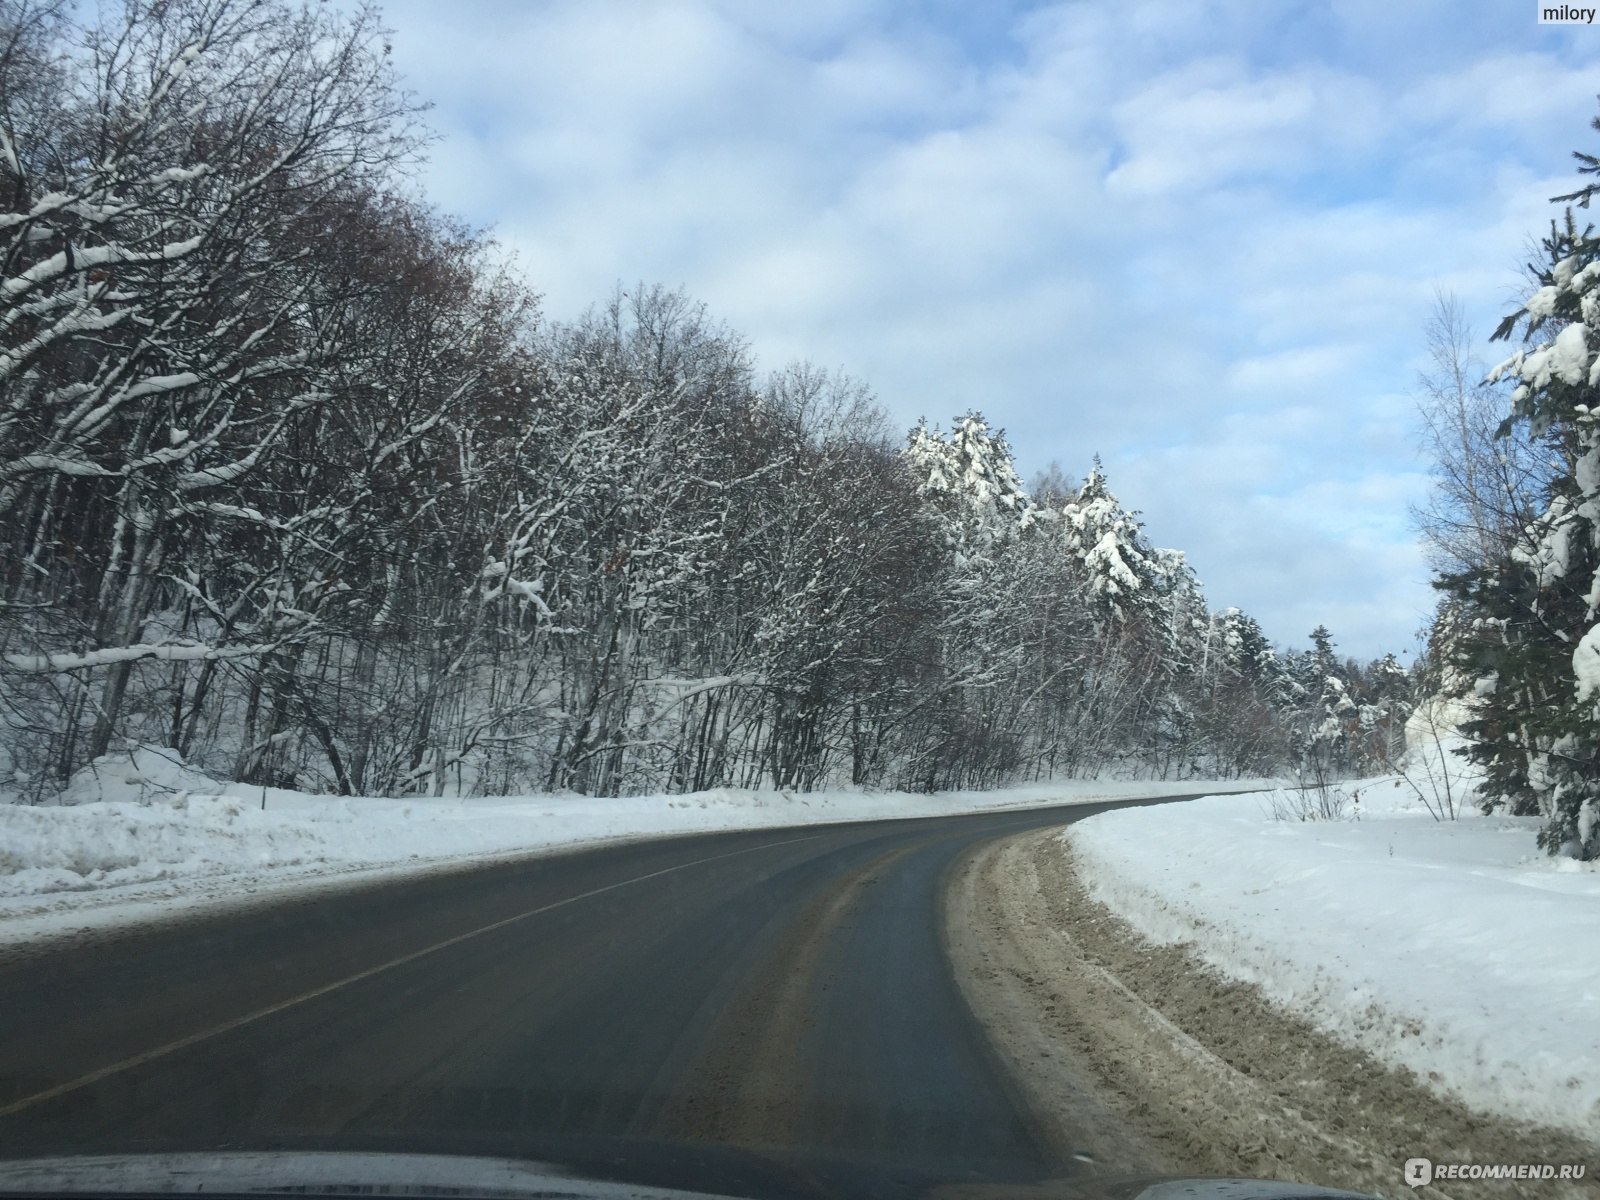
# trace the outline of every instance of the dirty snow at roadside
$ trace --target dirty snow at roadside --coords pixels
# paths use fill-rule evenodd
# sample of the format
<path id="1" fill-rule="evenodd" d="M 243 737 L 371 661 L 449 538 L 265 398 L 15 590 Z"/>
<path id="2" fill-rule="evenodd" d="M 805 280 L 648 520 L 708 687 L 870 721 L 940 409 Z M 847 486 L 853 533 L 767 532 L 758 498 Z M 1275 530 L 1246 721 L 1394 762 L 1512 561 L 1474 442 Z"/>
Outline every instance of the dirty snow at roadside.
<path id="1" fill-rule="evenodd" d="M 426 869 L 616 839 L 1080 803 L 1131 796 L 1192 793 L 1218 784 L 1078 781 L 990 791 L 918 795 L 849 791 L 794 793 L 723 789 L 691 794 L 614 798 L 556 795 L 461 800 L 342 798 L 216 782 L 184 765 L 171 750 L 149 748 L 106 757 L 78 774 L 55 806 L 0 803 L 0 943 L 154 915 L 182 907 L 347 882 L 355 874 Z"/>
<path id="2" fill-rule="evenodd" d="M 1253 984 L 1327 1033 L 1400 1067 L 1476 1108 L 1561 1127 L 1592 1137 L 1600 1126 L 1600 873 L 1593 864 L 1548 857 L 1535 846 L 1538 819 L 1481 816 L 1469 805 L 1459 820 L 1434 819 L 1439 806 L 1423 762 L 1421 796 L 1397 778 L 1344 786 L 1360 800 L 1336 820 L 1296 820 L 1303 794 L 1287 792 L 1209 798 L 1186 804 L 1095 815 L 1064 833 L 1092 894 L 1155 942 L 1186 943 L 1222 973 Z"/>

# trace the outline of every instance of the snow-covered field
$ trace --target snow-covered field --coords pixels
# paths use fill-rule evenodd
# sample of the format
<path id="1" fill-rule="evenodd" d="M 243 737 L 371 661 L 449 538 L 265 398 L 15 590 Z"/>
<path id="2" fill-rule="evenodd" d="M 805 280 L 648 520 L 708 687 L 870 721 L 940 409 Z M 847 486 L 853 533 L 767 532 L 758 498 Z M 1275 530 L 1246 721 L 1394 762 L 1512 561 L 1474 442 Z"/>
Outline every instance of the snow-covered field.
<path id="1" fill-rule="evenodd" d="M 1422 794 L 1395 777 L 1344 786 L 1360 798 L 1337 820 L 1274 819 L 1301 806 L 1301 794 L 1284 792 L 1208 798 L 1193 803 L 1096 815 L 1063 834 L 1092 893 L 1157 943 L 1186 943 L 1224 974 L 1253 984 L 1324 1031 L 1397 1066 L 1474 1107 L 1562 1127 L 1592 1138 L 1600 1128 L 1600 869 L 1571 859 L 1548 857 L 1535 846 L 1536 819 L 1480 816 L 1471 806 L 1458 820 L 1438 820 L 1428 767 L 1439 768 L 1437 749 L 1410 770 Z"/>
<path id="2" fill-rule="evenodd" d="M 559 795 L 459 800 L 339 798 L 221 783 L 184 766 L 170 751 L 149 748 L 105 758 L 78 775 L 57 806 L 0 805 L 0 943 L 30 940 L 72 929 L 142 919 L 194 906 L 253 900 L 266 893 L 338 885 L 357 875 L 436 869 L 454 863 L 545 852 L 608 840 L 1091 802 L 1131 796 L 1193 793 L 1216 784 L 1072 781 L 980 792 L 919 795 L 841 790 L 801 793 L 724 789 L 690 794 L 611 798 Z"/>

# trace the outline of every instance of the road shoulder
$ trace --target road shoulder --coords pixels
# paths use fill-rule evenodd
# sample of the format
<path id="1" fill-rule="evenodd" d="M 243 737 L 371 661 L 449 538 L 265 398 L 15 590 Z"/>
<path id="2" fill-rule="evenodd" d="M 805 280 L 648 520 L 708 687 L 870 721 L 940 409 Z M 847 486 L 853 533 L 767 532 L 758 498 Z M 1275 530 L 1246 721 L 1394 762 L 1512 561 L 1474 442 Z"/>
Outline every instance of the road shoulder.
<path id="1" fill-rule="evenodd" d="M 1220 978 L 1180 946 L 1152 946 L 1081 890 L 1057 831 L 1038 831 L 990 843 L 959 866 L 946 893 L 945 927 L 951 957 L 963 994 L 1062 1151 L 1090 1154 L 1108 1174 L 1143 1166 L 1178 1173 L 1263 1176 L 1401 1195 L 1401 1164 L 1421 1154 L 1437 1161 L 1582 1162 L 1600 1169 L 1600 1151 L 1566 1134 L 1473 1112 L 1430 1091 L 1414 1078 L 1337 1043 L 1267 1002 L 1255 988 Z M 1574 1200 L 1593 1184 L 1501 1181 L 1422 1189 L 1420 1195 L 1460 1198 L 1522 1196 Z"/>

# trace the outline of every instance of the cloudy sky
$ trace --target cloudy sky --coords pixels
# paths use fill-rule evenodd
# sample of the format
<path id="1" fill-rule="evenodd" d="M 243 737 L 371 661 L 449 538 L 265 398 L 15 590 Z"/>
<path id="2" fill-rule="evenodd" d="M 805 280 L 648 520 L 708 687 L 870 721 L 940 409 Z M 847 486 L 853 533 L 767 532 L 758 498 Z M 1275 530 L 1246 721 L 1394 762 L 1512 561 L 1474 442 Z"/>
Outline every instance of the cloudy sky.
<path id="1" fill-rule="evenodd" d="M 557 319 L 575 317 L 621 282 L 679 285 L 747 338 L 765 368 L 800 357 L 865 379 L 898 423 L 949 419 L 973 406 L 1009 432 L 1025 478 L 1055 459 L 1075 478 L 1098 452 L 1118 496 L 1142 512 L 1155 542 L 1187 550 L 1214 607 L 1242 606 L 1280 643 L 1299 644 L 1323 621 L 1346 652 L 1364 656 L 1408 648 L 1433 601 L 1406 511 L 1427 483 L 1411 432 L 1424 326 L 1436 288 L 1456 293 L 1481 335 L 1516 301 L 1519 262 L 1553 211 L 1547 197 L 1573 188 L 1572 149 L 1600 150 L 1591 121 L 1600 89 L 1600 28 L 1540 27 L 1529 0 L 1381 0 L 1031 3 L 1009 0 L 387 0 L 397 64 L 442 135 L 422 178 L 438 205 L 497 231 Z"/>

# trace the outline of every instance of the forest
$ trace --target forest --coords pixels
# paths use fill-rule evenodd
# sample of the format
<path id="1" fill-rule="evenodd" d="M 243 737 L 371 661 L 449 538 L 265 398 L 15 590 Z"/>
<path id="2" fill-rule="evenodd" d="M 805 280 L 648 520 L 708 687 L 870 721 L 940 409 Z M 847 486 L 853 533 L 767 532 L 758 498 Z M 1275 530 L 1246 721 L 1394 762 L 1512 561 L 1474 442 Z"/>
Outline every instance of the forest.
<path id="1" fill-rule="evenodd" d="M 261 0 L 125 0 L 84 18 L 75 5 L 0 0 L 0 779 L 36 801 L 106 753 L 159 744 L 223 778 L 343 794 L 649 793 L 727 786 L 803 789 L 837 785 L 928 791 L 1100 774 L 1169 779 L 1297 773 L 1310 780 L 1368 773 L 1398 757 L 1417 684 L 1392 656 L 1364 664 L 1342 659 L 1324 627 L 1303 651 L 1276 649 L 1248 614 L 1213 610 L 1183 553 L 1157 547 L 1094 460 L 1080 482 L 1053 466 L 1025 486 L 1002 430 L 976 410 L 895 430 L 866 383 L 804 362 L 763 369 L 739 335 L 678 289 L 622 285 L 573 323 L 545 320 L 537 290 L 490 238 L 427 205 L 408 174 L 430 143 L 422 106 L 393 77 L 379 17 Z"/>

